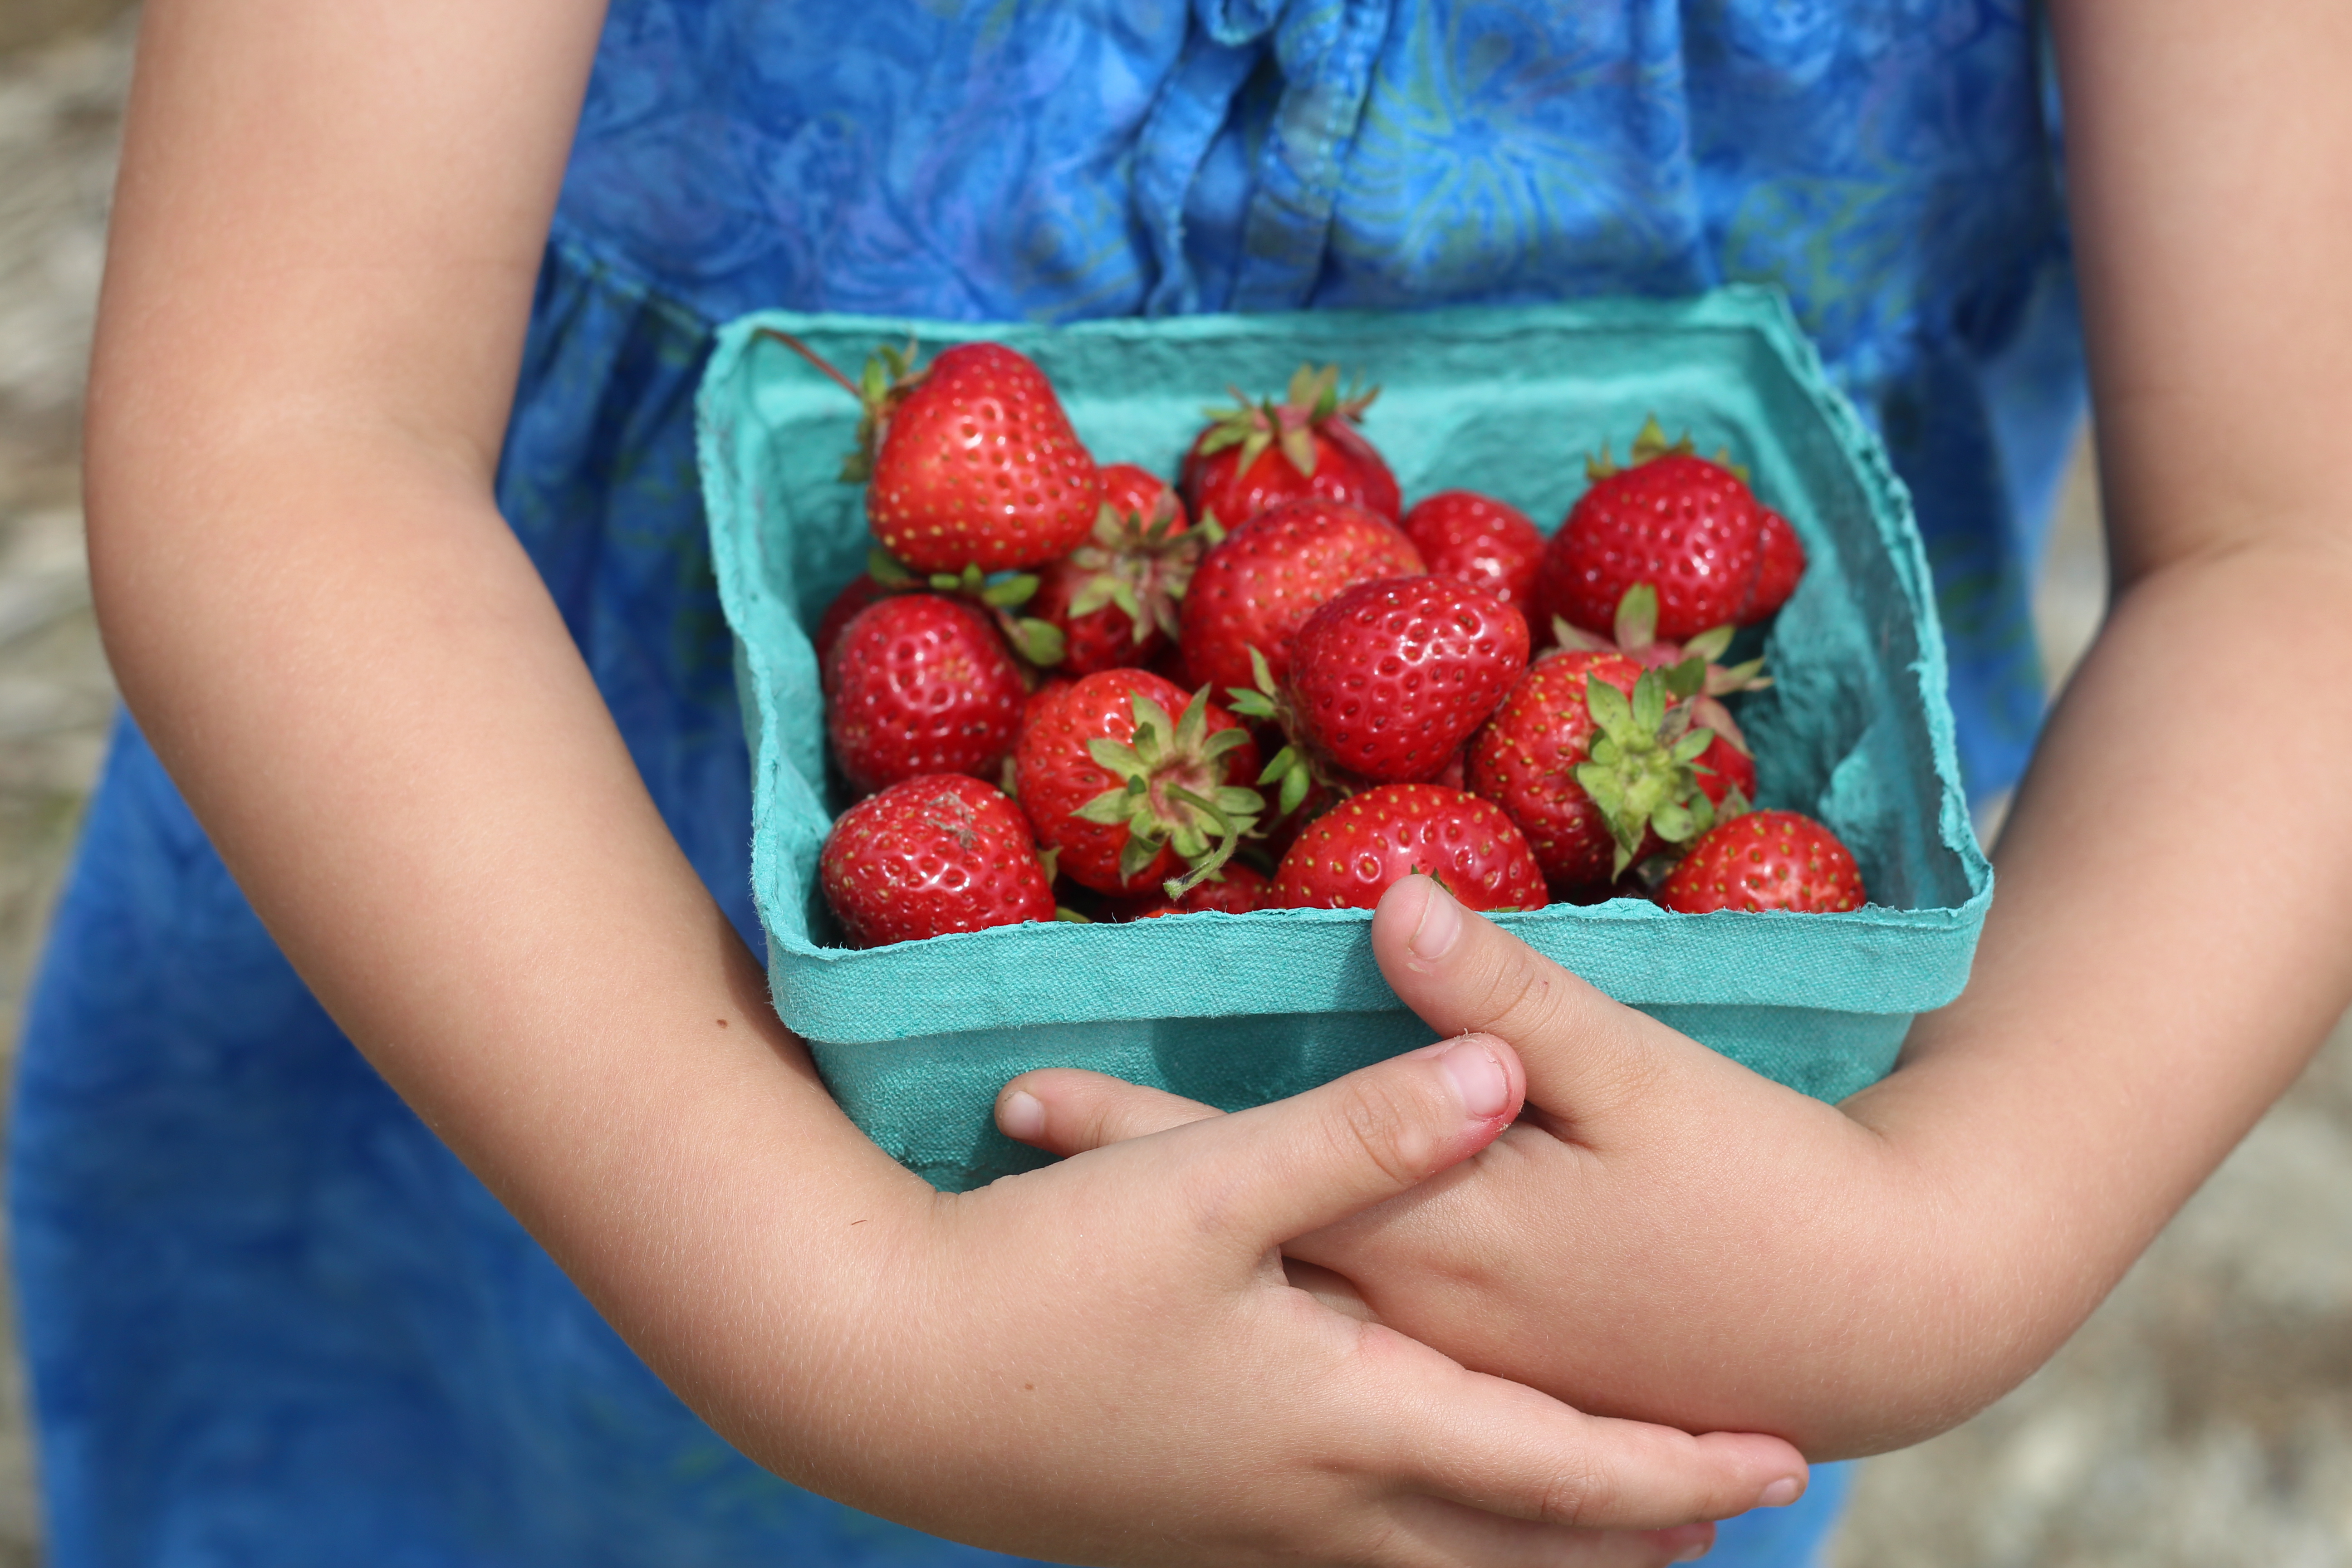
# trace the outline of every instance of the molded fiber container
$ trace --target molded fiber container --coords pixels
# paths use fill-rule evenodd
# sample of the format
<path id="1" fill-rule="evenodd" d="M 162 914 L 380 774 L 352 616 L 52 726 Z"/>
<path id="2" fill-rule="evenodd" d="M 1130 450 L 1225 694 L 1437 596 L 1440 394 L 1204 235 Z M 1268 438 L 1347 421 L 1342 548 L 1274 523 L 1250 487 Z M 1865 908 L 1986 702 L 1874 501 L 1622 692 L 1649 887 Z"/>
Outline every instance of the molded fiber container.
<path id="1" fill-rule="evenodd" d="M 1412 500 L 1455 485 L 1499 496 L 1550 529 L 1585 488 L 1584 457 L 1606 440 L 1622 458 L 1647 414 L 1748 466 L 1759 496 L 1788 516 L 1811 556 L 1804 580 L 1763 641 L 1776 686 L 1740 700 L 1739 716 L 1759 758 L 1759 801 L 1820 816 L 1854 849 L 1873 903 L 1852 914 L 1674 913 L 1632 900 L 1503 915 L 1503 925 L 1609 993 L 1784 1084 L 1832 1101 L 1885 1075 L 1915 1014 L 1948 1003 L 1964 985 L 1992 883 L 1959 790 L 1940 635 L 1907 496 L 1774 294 L 1736 289 L 1700 299 L 1394 313 L 1328 313 L 1105 321 L 1062 328 L 768 313 L 740 319 L 722 331 L 700 393 L 700 457 L 717 574 L 733 632 L 755 775 L 753 873 L 778 1012 L 811 1046 L 838 1102 L 883 1148 L 940 1187 L 959 1190 L 1041 1161 L 992 1130 L 992 1096 L 1010 1076 L 1044 1064 L 1089 1067 L 1230 1109 L 1286 1096 L 1432 1038 L 1378 974 L 1365 911 L 1292 910 L 1165 918 L 1123 925 L 1027 924 L 859 952 L 846 947 L 818 889 L 816 861 L 833 815 L 849 802 L 829 763 L 809 627 L 866 557 L 862 489 L 835 479 L 858 415 L 850 397 L 757 328 L 788 331 L 853 375 L 877 343 L 995 339 L 1039 362 L 1098 461 L 1130 460 L 1171 476 L 1207 403 L 1280 387 L 1303 361 L 1383 387 L 1364 425 Z"/>

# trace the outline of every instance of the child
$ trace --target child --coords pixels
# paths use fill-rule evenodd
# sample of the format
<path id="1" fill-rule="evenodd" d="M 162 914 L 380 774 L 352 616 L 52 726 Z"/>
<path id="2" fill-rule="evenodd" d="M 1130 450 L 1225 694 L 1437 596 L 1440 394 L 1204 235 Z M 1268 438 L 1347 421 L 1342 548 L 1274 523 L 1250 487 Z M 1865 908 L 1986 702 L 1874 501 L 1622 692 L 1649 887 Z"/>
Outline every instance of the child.
<path id="1" fill-rule="evenodd" d="M 666 1394 L 621 1341 L 752 1458 L 833 1497 L 965 1542 L 1083 1561 L 1664 1562 L 1706 1536 L 1568 1533 L 1718 1517 L 1794 1490 L 1800 1467 L 1777 1441 L 1601 1426 L 1281 1289 L 1266 1262 L 1286 1239 L 1352 1272 L 1382 1315 L 1418 1321 L 1452 1204 L 1475 1220 L 1557 1194 L 1488 1160 L 1357 1226 L 1327 1227 L 1491 1137 L 1517 1103 L 1510 1047 L 1479 1044 L 946 1202 L 885 1161 L 840 1118 L 773 1017 L 748 951 L 743 752 L 694 500 L 689 402 L 709 322 L 757 304 L 973 318 L 1517 298 L 1781 279 L 1912 479 L 1948 582 L 1973 788 L 2000 788 L 2032 717 L 2009 493 L 2039 488 L 2030 414 L 2067 402 L 2063 247 L 2026 26 L 2001 13 L 1832 17 L 1733 2 L 1685 42 L 1675 7 L 1641 2 L 1543 16 L 1399 5 L 979 7 L 629 0 L 605 24 L 577 0 L 375 8 L 150 0 L 91 389 L 89 503 L 99 606 L 132 714 L 110 761 L 27 1028 L 14 1203 L 57 1563 L 689 1563 L 958 1556 L 761 1479 Z M 1499 1332 L 1537 1322 L 1600 1362 L 1532 1353 L 1512 1371 L 1627 1408 L 1698 1409 L 1689 1346 L 1727 1370 L 1724 1404 L 1838 1452 L 1932 1429 L 2045 1350 L 2266 1100 L 2341 997 L 2320 978 L 2346 932 L 2325 900 L 2352 833 L 2299 822 L 2307 875 L 2255 889 L 2165 827 L 2210 816 L 2242 752 L 2326 778 L 2333 737 L 2270 672 L 2326 655 L 2336 566 L 2316 507 L 2339 205 L 2293 199 L 2336 145 L 2322 68 L 2342 24 L 2311 16 L 2203 25 L 2069 16 L 2068 61 L 2130 58 L 2133 73 L 2087 77 L 2072 121 L 2110 473 L 2130 586 L 2021 798 L 1977 984 L 1856 1116 L 1884 1152 L 1652 1032 L 1612 1056 L 1685 1092 L 1681 1121 L 1611 1111 L 1575 1061 L 1589 1030 L 1634 1027 L 1597 1004 L 1529 1024 L 1481 1010 L 1512 953 L 1467 921 L 1409 998 L 1521 1046 L 1536 1104 L 1629 1135 L 1591 1183 L 1593 1226 L 1548 1225 L 1478 1250 Z M 1300 1158 L 1358 1094 L 1393 1103 L 1416 1162 Z M 1883 1282 L 1773 1338 L 1753 1307 L 1777 1270 Z M 1689 1183 L 1666 1153 L 1704 1134 L 1738 1184 Z M 1436 910 L 1384 914 L 1390 972 Z M 2160 898 L 2158 848 L 2197 866 L 2195 899 Z M 2163 226 L 2220 195 L 2242 223 Z M 488 1193 L 583 1287 L 617 1341 Z M 1997 1148 L 1991 1183 L 1948 1153 Z M 1565 1244 L 1622 1267 L 1578 1278 Z M 2292 220 L 2296 245 L 2234 247 Z"/>

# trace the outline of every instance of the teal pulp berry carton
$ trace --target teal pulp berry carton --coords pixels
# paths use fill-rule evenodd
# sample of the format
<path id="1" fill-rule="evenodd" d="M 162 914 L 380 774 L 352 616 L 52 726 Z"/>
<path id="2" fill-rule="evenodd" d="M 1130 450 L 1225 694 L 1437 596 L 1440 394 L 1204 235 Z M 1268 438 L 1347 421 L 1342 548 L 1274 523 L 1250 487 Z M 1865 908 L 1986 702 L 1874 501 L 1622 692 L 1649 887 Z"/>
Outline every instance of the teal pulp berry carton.
<path id="1" fill-rule="evenodd" d="M 828 782 L 823 709 L 808 629 L 867 558 L 862 489 L 836 478 L 859 412 L 848 395 L 759 329 L 787 331 L 853 374 L 877 344 L 998 340 L 1039 363 L 1098 461 L 1130 460 L 1168 476 L 1223 389 L 1276 390 L 1306 362 L 1381 385 L 1363 426 L 1412 500 L 1453 486 L 1496 495 L 1552 528 L 1586 487 L 1585 458 L 1606 442 L 1622 454 L 1648 416 L 1748 467 L 1759 496 L 1789 518 L 1810 556 L 1805 579 L 1763 637 L 1772 687 L 1742 699 L 1738 716 L 1758 755 L 1759 802 L 1819 816 L 1854 850 L 1872 903 L 1852 914 L 1675 913 L 1633 900 L 1500 915 L 1501 924 L 1606 992 L 1784 1084 L 1833 1101 L 1885 1075 L 1915 1014 L 1949 1002 L 1964 985 L 1992 885 L 1959 789 L 1941 639 L 1910 503 L 1875 440 L 1836 391 L 1776 294 L 1733 289 L 1689 301 L 1105 321 L 1062 328 L 760 312 L 722 330 L 699 394 L 700 460 L 717 578 L 737 643 L 740 689 L 754 766 L 753 875 L 774 1001 L 848 1114 L 891 1154 L 942 1188 L 962 1189 L 1041 1161 L 992 1130 L 992 1101 L 1005 1079 L 1040 1065 L 1083 1066 L 1230 1109 L 1286 1096 L 1431 1038 L 1378 974 L 1365 911 L 1286 910 L 1173 917 L 1120 925 L 1026 924 L 863 951 L 847 948 L 818 888 L 817 858 L 833 816 L 850 803 Z"/>

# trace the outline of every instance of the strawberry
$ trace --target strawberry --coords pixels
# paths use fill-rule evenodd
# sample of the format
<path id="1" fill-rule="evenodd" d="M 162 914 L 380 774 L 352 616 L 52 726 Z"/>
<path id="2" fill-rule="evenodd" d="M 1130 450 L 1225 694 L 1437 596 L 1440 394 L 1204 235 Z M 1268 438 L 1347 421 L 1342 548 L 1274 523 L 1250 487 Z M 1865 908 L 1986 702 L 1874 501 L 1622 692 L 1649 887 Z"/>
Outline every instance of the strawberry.
<path id="1" fill-rule="evenodd" d="M 1286 683 L 1287 704 L 1302 738 L 1336 765 L 1368 780 L 1418 783 L 1440 773 L 1520 677 L 1528 658 L 1525 620 L 1489 593 L 1440 576 L 1424 575 L 1360 584 L 1327 601 L 1308 616 L 1295 637 Z"/>
<path id="2" fill-rule="evenodd" d="M 1375 579 L 1422 574 L 1425 568 L 1417 550 L 1396 528 L 1361 507 L 1336 501 L 1306 499 L 1274 507 L 1235 528 L 1202 560 L 1185 596 L 1180 619 L 1181 645 L 1190 678 L 1220 689 L 1255 684 L 1250 648 L 1261 651 L 1276 680 L 1287 671 L 1293 636 L 1316 608 L 1350 585 Z"/>
<path id="3" fill-rule="evenodd" d="M 1668 909 L 1695 914 L 1724 910 L 1843 912 L 1861 908 L 1866 899 L 1853 855 L 1827 826 L 1799 813 L 1759 809 L 1718 824 L 1697 838 L 1661 888 L 1658 900 Z"/>
<path id="4" fill-rule="evenodd" d="M 1387 784 L 1353 796 L 1307 826 L 1285 857 L 1274 880 L 1275 902 L 1283 907 L 1370 909 L 1392 882 L 1413 873 L 1430 874 L 1466 907 L 1483 910 L 1534 908 L 1544 902 L 1544 879 L 1525 837 L 1498 807 L 1475 796 L 1430 784 Z"/>
<path id="5" fill-rule="evenodd" d="M 1277 503 L 1313 497 L 1360 505 L 1392 523 L 1401 512 L 1402 494 L 1387 464 L 1355 428 L 1378 389 L 1339 395 L 1337 367 L 1302 366 L 1291 380 L 1284 401 L 1253 404 L 1235 390 L 1235 408 L 1211 411 L 1212 423 L 1201 432 L 1181 467 L 1180 484 L 1192 516 L 1233 528 Z"/>
<path id="6" fill-rule="evenodd" d="M 861 382 L 855 384 L 797 340 L 766 328 L 761 334 L 781 341 L 858 398 L 863 411 L 856 449 L 844 465 L 843 479 L 866 480 L 868 525 L 885 550 L 917 574 L 984 573 L 1044 564 L 1071 552 L 1092 531 L 1103 498 L 1099 475 L 1042 371 L 1018 352 L 991 342 L 959 344 L 944 350 L 922 371 L 912 370 L 909 354 L 887 346 L 867 364 Z"/>
<path id="7" fill-rule="evenodd" d="M 1653 419 L 1635 442 L 1633 465 L 1621 469 L 1611 464 L 1606 449 L 1587 467 L 1591 482 L 1543 552 L 1537 594 L 1545 613 L 1595 632 L 1607 627 L 1624 593 L 1637 583 L 1654 584 L 1660 597 L 1656 634 L 1672 641 L 1685 640 L 1710 627 L 1734 623 L 1748 607 L 1759 571 L 1760 510 L 1745 482 L 1730 468 L 1693 455 L 1686 439 L 1669 447 Z"/>
<path id="8" fill-rule="evenodd" d="M 1470 791 L 1499 805 L 1526 835 L 1549 885 L 1561 897 L 1575 897 L 1607 883 L 1663 842 L 1681 842 L 1713 822 L 1712 806 L 1691 764 L 1716 740 L 1711 731 L 1689 729 L 1687 704 L 1670 705 L 1664 678 L 1620 652 L 1555 653 L 1531 667 L 1471 743 L 1467 772 Z"/>
<path id="9" fill-rule="evenodd" d="M 1724 732 L 1714 732 L 1706 748 L 1694 760 L 1695 784 L 1715 808 L 1730 808 L 1722 815 L 1736 815 L 1755 799 L 1757 791 L 1757 770 L 1753 756 Z"/>
<path id="10" fill-rule="evenodd" d="M 1016 805 L 991 785 L 962 774 L 931 774 L 905 780 L 849 807 L 834 824 L 820 855 L 820 877 L 824 894 L 855 946 L 866 947 L 1055 917 L 1055 901 L 1028 824 Z"/>
<path id="11" fill-rule="evenodd" d="M 1237 861 L 1229 861 L 1210 878 L 1196 884 L 1180 898 L 1172 900 L 1162 898 L 1134 909 L 1126 918 L 1139 920 L 1172 914 L 1208 911 L 1244 913 L 1272 906 L 1272 888 L 1267 877 Z"/>
<path id="12" fill-rule="evenodd" d="M 966 603 L 927 593 L 887 596 L 859 612 L 841 632 L 827 666 L 827 730 L 845 774 L 859 791 L 873 791 L 923 774 L 954 773 L 991 777 L 1013 746 L 1026 690 L 1018 668 L 985 614 Z"/>
<path id="13" fill-rule="evenodd" d="M 845 626 L 864 608 L 896 591 L 862 573 L 835 595 L 823 613 L 811 638 L 823 688 L 830 695 L 830 655 Z"/>
<path id="14" fill-rule="evenodd" d="M 1738 620 L 1741 625 L 1756 624 L 1771 617 L 1793 593 L 1808 563 L 1804 549 L 1787 520 L 1778 512 L 1759 506 L 1759 567 L 1755 585 Z"/>
<path id="15" fill-rule="evenodd" d="M 1241 784 L 1256 773 L 1259 757 L 1247 731 L 1225 710 L 1209 702 L 1206 687 L 1191 696 L 1159 677 L 1139 669 L 1115 669 L 1087 676 L 1031 708 L 1014 755 L 1020 800 L 1042 842 L 1059 851 L 1059 872 L 1084 886 L 1115 895 L 1132 895 L 1175 879 L 1181 869 L 1202 877 L 1223 866 L 1263 810 L 1260 796 Z"/>
<path id="16" fill-rule="evenodd" d="M 1486 590 L 1525 616 L 1532 612 L 1538 571 L 1546 542 L 1531 521 L 1516 508 L 1469 490 L 1446 490 L 1424 499 L 1405 514 L 1401 528 L 1415 543 L 1431 573 Z"/>
<path id="17" fill-rule="evenodd" d="M 1165 482 L 1133 464 L 1112 464 L 1101 469 L 1106 500 L 1089 540 L 1065 558 L 1040 568 L 1038 590 L 1026 605 L 1028 615 L 1059 626 L 1066 637 L 1060 668 L 1076 678 L 1114 668 L 1145 666 L 1176 637 L 1177 607 L 1211 539 L 1207 530 L 1189 529 L 1181 504 Z"/>

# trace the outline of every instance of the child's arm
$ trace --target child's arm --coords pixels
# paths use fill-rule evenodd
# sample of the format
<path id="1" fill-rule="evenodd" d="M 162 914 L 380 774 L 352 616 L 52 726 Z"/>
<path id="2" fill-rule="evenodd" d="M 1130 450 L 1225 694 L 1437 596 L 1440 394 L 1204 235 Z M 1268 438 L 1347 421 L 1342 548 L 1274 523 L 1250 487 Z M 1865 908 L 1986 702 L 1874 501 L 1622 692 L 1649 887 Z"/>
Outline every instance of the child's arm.
<path id="1" fill-rule="evenodd" d="M 835 1109 L 766 1001 L 763 978 L 666 832 L 548 595 L 494 508 L 490 485 L 542 245 L 601 18 L 583 0 L 407 0 L 396 5 L 152 0 L 145 17 L 91 387 L 88 500 L 98 606 L 127 700 L 253 903 L 315 991 L 392 1082 L 518 1213 L 665 1379 L 758 1460 L 859 1506 L 969 1541 L 1068 1560 L 1146 1562 L 1190 1556 L 1384 1563 L 1662 1562 L 1696 1539 L 1590 1535 L 1568 1525 L 1656 1527 L 1740 1510 L 1801 1469 L 1784 1444 L 1601 1424 L 1323 1308 L 1283 1284 L 1275 1246 L 1409 1184 L 1483 1142 L 1517 1103 L 1510 1053 L 1468 1052 L 1501 1080 L 1473 1104 L 1433 1057 L 1402 1062 L 1214 1139 L 1181 1136 L 946 1199 L 881 1155 Z"/>
<path id="2" fill-rule="evenodd" d="M 1293 1251 L 1352 1276 L 1385 1319 L 1475 1364 L 1622 1415 L 1783 1432 L 1818 1457 L 1895 1446 L 1949 1426 L 2011 1385 L 2053 1352 L 2297 1070 L 2352 991 L 2352 720 L 2337 672 L 2352 668 L 2352 512 L 2342 458 L 2352 404 L 2352 12 L 2332 0 L 2244 5 L 2082 0 L 2057 7 L 2072 187 L 2116 579 L 2111 616 L 2053 716 L 2000 846 L 1999 890 L 1966 996 L 1916 1026 L 1899 1071 L 1834 1111 L 1770 1085 L 1603 998 L 1471 916 L 1458 948 L 1426 963 L 1406 952 L 1426 888 L 1393 892 L 1374 930 L 1386 973 L 1438 1030 L 1490 1029 L 1521 1047 L 1538 1114 L 1464 1169 Z M 1183 1112 L 1097 1083 L 1039 1081 L 1065 1148 Z"/>

